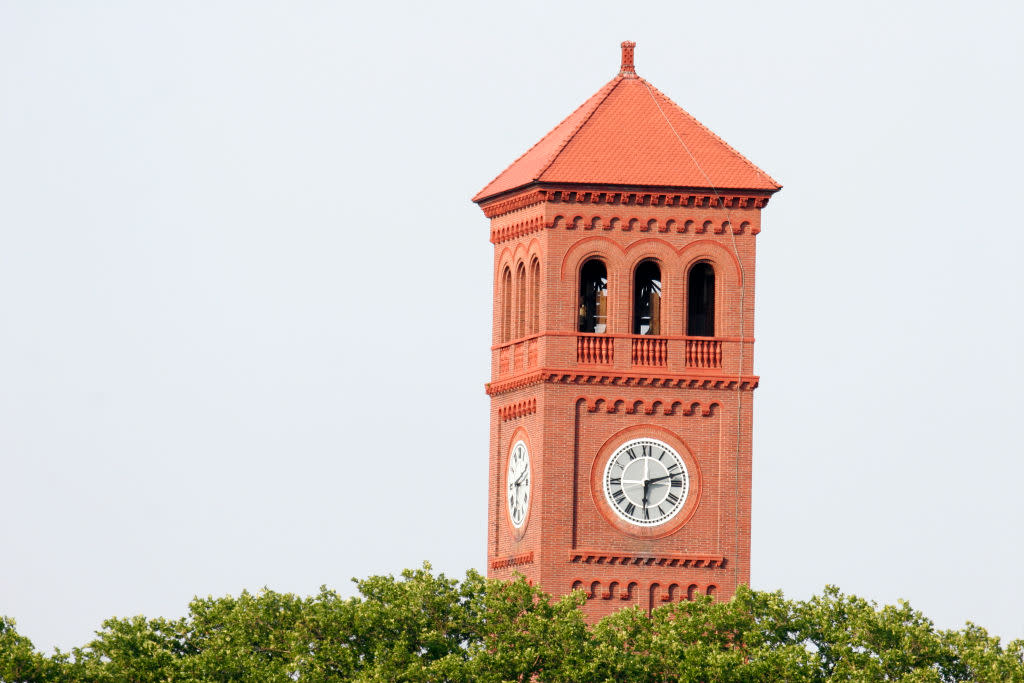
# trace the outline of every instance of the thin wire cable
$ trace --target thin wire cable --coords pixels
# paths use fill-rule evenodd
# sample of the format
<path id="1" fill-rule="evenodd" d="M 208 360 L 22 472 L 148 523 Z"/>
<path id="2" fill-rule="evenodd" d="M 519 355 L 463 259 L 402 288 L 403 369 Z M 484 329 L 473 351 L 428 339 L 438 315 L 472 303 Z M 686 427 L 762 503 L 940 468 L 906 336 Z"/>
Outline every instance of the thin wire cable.
<path id="1" fill-rule="evenodd" d="M 734 453 L 734 457 L 738 464 L 740 457 L 740 443 L 742 435 L 742 419 L 743 403 L 742 378 L 745 359 L 745 272 L 736 242 L 731 213 L 708 175 L 683 140 L 664 111 L 646 80 L 640 78 L 648 93 L 671 130 L 698 170 L 707 182 L 708 186 L 714 194 L 719 205 L 724 209 L 729 225 L 728 230 L 733 250 L 740 272 L 740 353 L 736 387 L 737 397 L 736 437 Z"/>

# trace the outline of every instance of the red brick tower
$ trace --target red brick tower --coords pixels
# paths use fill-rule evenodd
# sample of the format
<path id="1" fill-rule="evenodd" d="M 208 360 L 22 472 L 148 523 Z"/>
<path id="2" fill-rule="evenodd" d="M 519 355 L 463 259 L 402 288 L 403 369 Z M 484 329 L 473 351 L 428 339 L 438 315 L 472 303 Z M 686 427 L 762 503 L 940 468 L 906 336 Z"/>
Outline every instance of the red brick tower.
<path id="1" fill-rule="evenodd" d="M 729 598 L 739 584 L 750 582 L 751 397 L 759 379 L 753 374 L 755 236 L 760 232 L 760 210 L 781 186 L 634 72 L 632 42 L 624 42 L 620 73 L 474 197 L 490 221 L 490 238 L 495 247 L 491 409 L 487 566 L 491 577 L 509 578 L 517 571 L 556 596 L 580 587 L 589 594 L 587 612 L 594 619 L 628 605 L 653 606 L 703 593 Z"/>

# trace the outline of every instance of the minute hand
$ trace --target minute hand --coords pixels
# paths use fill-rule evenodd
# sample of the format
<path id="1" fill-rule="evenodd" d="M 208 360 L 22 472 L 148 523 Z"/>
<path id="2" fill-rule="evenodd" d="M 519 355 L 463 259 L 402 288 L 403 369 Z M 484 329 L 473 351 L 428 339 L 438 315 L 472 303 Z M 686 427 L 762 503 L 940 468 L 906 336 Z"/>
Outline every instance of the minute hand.
<path id="1" fill-rule="evenodd" d="M 672 477 L 676 475 L 669 474 L 663 476 L 647 480 L 647 484 L 649 484 L 661 481 Z"/>

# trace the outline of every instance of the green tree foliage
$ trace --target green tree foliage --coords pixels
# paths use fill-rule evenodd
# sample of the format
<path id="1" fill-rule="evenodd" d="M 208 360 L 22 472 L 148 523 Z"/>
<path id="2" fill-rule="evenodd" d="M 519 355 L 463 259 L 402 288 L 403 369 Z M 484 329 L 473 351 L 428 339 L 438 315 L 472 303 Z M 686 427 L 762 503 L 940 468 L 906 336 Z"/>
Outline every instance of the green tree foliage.
<path id="1" fill-rule="evenodd" d="M 8 618 L 0 617 L 0 680 L 4 683 L 94 682 L 119 683 L 238 681 L 256 683 L 349 681 L 566 682 L 571 681 L 704 682 L 789 681 L 814 683 L 836 681 L 1024 681 L 1024 640 L 1003 644 L 972 623 L 959 630 L 940 630 L 906 603 L 881 607 L 831 587 L 808 601 L 789 601 L 780 594 L 740 589 L 731 601 L 717 603 L 708 598 L 665 605 L 648 614 L 636 608 L 626 609 L 588 626 L 579 607 L 585 599 L 580 592 L 555 600 L 522 580 L 508 582 L 488 581 L 471 571 L 462 582 L 436 574 L 426 565 L 397 577 L 377 576 L 356 582 L 359 596 L 344 598 L 325 588 L 309 598 L 273 592 L 193 600 L 185 617 L 178 619 L 117 618 L 106 621 L 91 642 L 68 653 L 40 654 Z"/>

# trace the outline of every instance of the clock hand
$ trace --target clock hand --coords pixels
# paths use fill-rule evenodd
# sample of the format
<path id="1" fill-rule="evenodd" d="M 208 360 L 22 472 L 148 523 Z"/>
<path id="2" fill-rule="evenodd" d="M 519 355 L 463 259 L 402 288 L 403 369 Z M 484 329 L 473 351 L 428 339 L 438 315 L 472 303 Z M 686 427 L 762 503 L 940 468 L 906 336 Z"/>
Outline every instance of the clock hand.
<path id="1" fill-rule="evenodd" d="M 670 474 L 669 474 L 659 477 L 648 480 L 648 483 L 655 483 L 670 478 L 674 475 Z"/>

